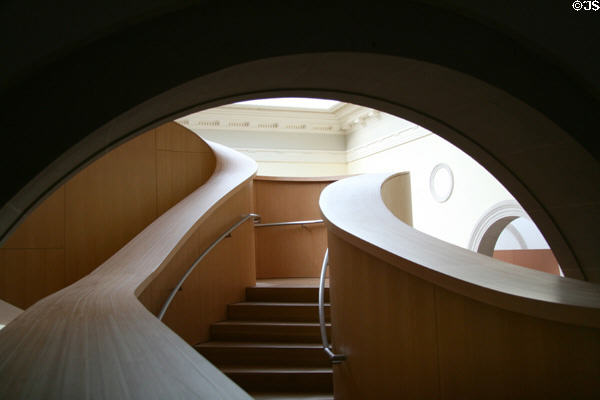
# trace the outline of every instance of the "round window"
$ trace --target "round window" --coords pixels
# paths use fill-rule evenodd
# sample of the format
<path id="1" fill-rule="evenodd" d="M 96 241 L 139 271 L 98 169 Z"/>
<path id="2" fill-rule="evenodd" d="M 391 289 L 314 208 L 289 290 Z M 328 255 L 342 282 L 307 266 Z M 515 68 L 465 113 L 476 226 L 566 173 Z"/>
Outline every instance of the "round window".
<path id="1" fill-rule="evenodd" d="M 448 165 L 442 163 L 435 166 L 432 171 L 430 177 L 430 191 L 433 198 L 438 202 L 442 203 L 448 200 L 453 192 L 454 180 L 452 171 Z"/>

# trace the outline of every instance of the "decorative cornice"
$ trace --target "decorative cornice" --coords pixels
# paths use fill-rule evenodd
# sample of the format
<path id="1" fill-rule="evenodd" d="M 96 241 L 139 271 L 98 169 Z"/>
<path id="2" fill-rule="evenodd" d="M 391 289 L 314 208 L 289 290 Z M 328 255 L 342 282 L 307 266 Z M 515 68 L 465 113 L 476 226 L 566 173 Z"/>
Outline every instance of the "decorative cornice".
<path id="1" fill-rule="evenodd" d="M 285 109 L 246 107 L 238 105 L 229 105 L 194 113 L 175 121 L 189 129 L 198 131 L 207 130 L 213 131 L 228 130 L 257 132 L 270 132 L 274 131 L 282 132 L 343 135 L 339 121 L 334 113 L 319 111 L 296 111 Z"/>
<path id="2" fill-rule="evenodd" d="M 362 127 L 366 127 L 370 121 L 381 119 L 382 115 L 380 111 L 351 104 L 346 104 L 336 111 L 336 115 L 339 119 L 342 131 L 346 134 L 353 132 Z"/>
<path id="3" fill-rule="evenodd" d="M 375 110 L 347 103 L 342 103 L 329 111 L 284 109 L 272 107 L 245 106 L 236 104 L 223 106 L 199 112 L 181 118 L 175 121 L 189 129 L 198 131 L 207 130 L 213 131 L 226 130 L 262 132 L 276 131 L 281 132 L 345 135 L 367 125 L 371 119 L 381 119 L 381 113 Z"/>

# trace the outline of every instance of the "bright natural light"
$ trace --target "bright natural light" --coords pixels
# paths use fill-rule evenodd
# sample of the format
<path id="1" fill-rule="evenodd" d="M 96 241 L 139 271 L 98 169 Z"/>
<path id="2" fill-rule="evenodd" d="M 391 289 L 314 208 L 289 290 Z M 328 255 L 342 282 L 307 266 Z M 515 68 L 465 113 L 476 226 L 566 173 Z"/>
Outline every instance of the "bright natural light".
<path id="1" fill-rule="evenodd" d="M 340 103 L 339 101 L 331 100 L 308 98 L 296 98 L 293 97 L 289 98 L 280 98 L 262 99 L 245 101 L 234 103 L 235 104 L 252 105 L 268 107 L 296 108 L 318 110 L 326 111 L 331 109 L 335 106 Z"/>

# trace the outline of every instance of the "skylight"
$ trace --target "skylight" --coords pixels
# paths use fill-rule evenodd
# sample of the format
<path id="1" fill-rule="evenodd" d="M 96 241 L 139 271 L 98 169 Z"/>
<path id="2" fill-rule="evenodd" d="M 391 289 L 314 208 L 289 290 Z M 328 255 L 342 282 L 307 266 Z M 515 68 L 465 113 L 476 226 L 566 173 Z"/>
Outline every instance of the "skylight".
<path id="1" fill-rule="evenodd" d="M 328 111 L 340 103 L 339 101 L 331 100 L 308 98 L 299 98 L 292 97 L 288 98 L 276 98 L 252 100 L 239 102 L 234 104 L 268 107 L 293 108 Z"/>

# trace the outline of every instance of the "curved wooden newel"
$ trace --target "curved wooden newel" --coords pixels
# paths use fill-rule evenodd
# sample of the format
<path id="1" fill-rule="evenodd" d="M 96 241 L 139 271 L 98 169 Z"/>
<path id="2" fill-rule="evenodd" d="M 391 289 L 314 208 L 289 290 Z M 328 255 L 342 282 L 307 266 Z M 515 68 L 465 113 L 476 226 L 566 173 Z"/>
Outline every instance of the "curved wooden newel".
<path id="1" fill-rule="evenodd" d="M 233 383 L 172 331 L 155 318 L 136 298 L 172 261 L 200 227 L 219 228 L 212 220 L 221 208 L 241 190 L 246 190 L 256 170 L 256 163 L 221 145 L 209 143 L 217 159 L 216 170 L 206 183 L 157 219 L 103 264 L 86 277 L 33 305 L 0 332 L 0 398 L 29 398 L 62 399 L 67 398 L 148 399 L 195 398 L 218 399 L 250 399 L 248 395 Z"/>
<path id="2" fill-rule="evenodd" d="M 330 279 L 332 310 L 332 340 L 335 352 L 347 355 L 347 361 L 334 368 L 335 399 L 393 398 L 594 398 L 600 393 L 600 285 L 552 275 L 512 265 L 451 245 L 412 229 L 395 217 L 382 200 L 381 188 L 388 175 L 364 175 L 333 183 L 322 192 L 320 206 L 327 226 L 330 255 Z"/>

